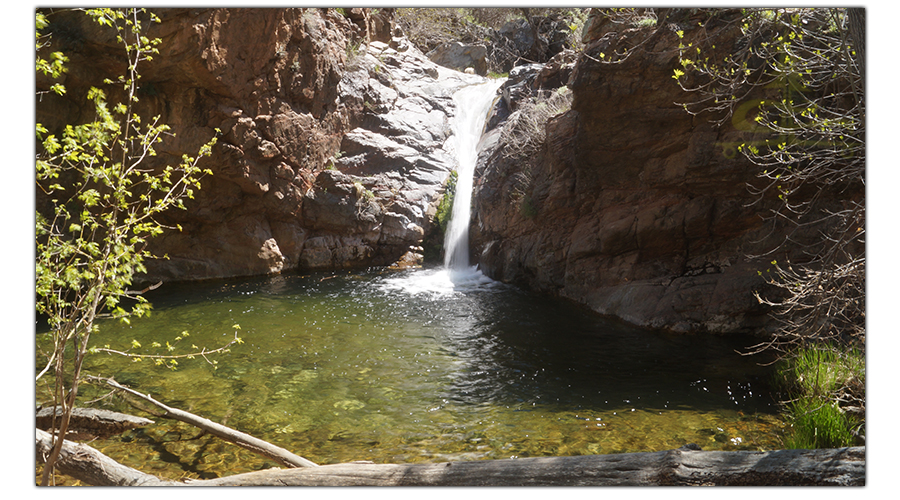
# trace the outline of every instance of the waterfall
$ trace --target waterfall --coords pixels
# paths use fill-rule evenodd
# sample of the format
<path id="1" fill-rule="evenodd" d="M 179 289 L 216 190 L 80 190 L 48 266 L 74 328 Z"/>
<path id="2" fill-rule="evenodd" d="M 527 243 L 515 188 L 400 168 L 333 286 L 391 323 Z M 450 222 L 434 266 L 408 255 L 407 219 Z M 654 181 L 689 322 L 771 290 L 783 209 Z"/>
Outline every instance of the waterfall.
<path id="1" fill-rule="evenodd" d="M 496 91 L 506 79 L 499 79 L 465 87 L 454 94 L 457 111 L 452 124 L 456 145 L 456 152 L 458 160 L 456 185 L 453 207 L 444 242 L 445 255 L 443 268 L 426 270 L 385 279 L 382 285 L 387 293 L 401 291 L 415 295 L 428 294 L 444 297 L 459 292 L 477 290 L 496 289 L 500 284 L 483 275 L 476 267 L 469 265 L 469 251 L 468 230 L 470 221 L 474 171 L 477 160 L 478 148 L 489 111 L 496 99 Z"/>
<path id="2" fill-rule="evenodd" d="M 482 84 L 465 87 L 454 94 L 457 113 L 453 121 L 453 129 L 456 140 L 456 151 L 458 162 L 456 188 L 451 216 L 445 236 L 444 244 L 445 254 L 444 261 L 445 267 L 453 273 L 468 273 L 475 272 L 469 265 L 469 240 L 468 236 L 471 213 L 471 203 L 474 172 L 478 154 L 478 146 L 483 133 L 488 113 L 496 99 L 496 90 L 503 84 L 504 79 L 497 79 Z"/>

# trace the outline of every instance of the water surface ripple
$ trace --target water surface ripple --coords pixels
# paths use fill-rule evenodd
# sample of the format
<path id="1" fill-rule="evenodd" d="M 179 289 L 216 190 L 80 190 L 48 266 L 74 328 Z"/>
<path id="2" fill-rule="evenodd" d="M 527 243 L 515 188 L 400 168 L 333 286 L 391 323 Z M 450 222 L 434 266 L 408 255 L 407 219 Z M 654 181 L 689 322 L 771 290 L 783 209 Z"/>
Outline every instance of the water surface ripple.
<path id="1" fill-rule="evenodd" d="M 665 335 L 609 321 L 574 306 L 489 280 L 476 271 L 427 269 L 394 272 L 374 268 L 367 271 L 272 277 L 163 286 L 148 297 L 155 306 L 152 315 L 127 325 L 106 322 L 93 340 L 125 351 L 135 339 L 143 346 L 171 341 L 183 331 L 190 333 L 177 347 L 222 345 L 232 337 L 236 323 L 245 343 L 218 357 L 218 369 L 201 359 L 182 361 L 176 371 L 111 355 L 91 355 L 89 373 L 110 376 L 164 402 L 263 438 L 321 464 L 370 459 L 378 463 L 460 460 L 664 450 L 695 442 L 705 449 L 777 449 L 781 423 L 766 383 L 768 375 L 757 359 L 739 356 L 735 350 L 751 344 L 751 339 Z M 276 465 L 182 424 L 159 419 L 156 425 L 92 443 L 110 455 L 140 469 L 173 477 L 211 477 Z M 136 412 L 121 401 L 111 400 L 113 409 Z M 47 397 L 42 387 L 37 389 L 39 403 Z M 86 388 L 86 397 L 104 392 Z M 39 346 L 48 339 L 39 334 Z"/>

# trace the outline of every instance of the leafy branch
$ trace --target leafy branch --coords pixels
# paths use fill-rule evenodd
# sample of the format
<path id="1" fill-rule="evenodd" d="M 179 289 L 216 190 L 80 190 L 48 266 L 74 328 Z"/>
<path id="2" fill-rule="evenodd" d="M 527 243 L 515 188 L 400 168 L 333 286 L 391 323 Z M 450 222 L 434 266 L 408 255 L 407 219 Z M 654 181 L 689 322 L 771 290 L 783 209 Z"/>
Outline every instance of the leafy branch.
<path id="1" fill-rule="evenodd" d="M 864 256 L 865 204 L 850 197 L 835 204 L 828 201 L 865 190 L 865 102 L 862 90 L 862 58 L 860 34 L 851 32 L 852 19 L 861 15 L 860 9 L 747 9 L 742 17 L 729 20 L 731 30 L 740 31 L 733 50 L 716 49 L 716 39 L 695 36 L 693 43 L 684 37 L 680 48 L 682 68 L 675 69 L 675 80 L 695 98 L 683 105 L 692 114 L 705 114 L 721 125 L 729 122 L 748 139 L 736 148 L 759 169 L 759 182 L 749 186 L 757 205 L 772 207 L 766 218 L 773 224 L 785 225 L 789 230 L 784 242 L 801 245 L 804 257 L 796 262 L 781 263 L 768 283 L 782 293 L 758 298 L 761 303 L 775 308 L 781 326 L 779 339 L 765 347 L 783 343 L 785 350 L 800 342 L 829 339 L 865 341 L 865 260 Z M 820 238 L 802 237 L 814 228 Z M 778 244 L 765 255 L 771 255 L 783 246 Z"/>
<path id="2" fill-rule="evenodd" d="M 148 240 L 169 228 L 157 220 L 157 216 L 172 208 L 185 209 L 184 199 L 192 199 L 201 179 L 212 171 L 200 167 L 201 159 L 211 154 L 216 136 L 200 147 L 196 156 L 183 155 L 180 164 L 161 167 L 151 165 L 156 145 L 174 133 L 157 116 L 145 122 L 135 109 L 140 76 L 138 66 L 153 59 L 161 40 L 144 37 L 144 20 L 159 22 L 159 18 L 143 9 L 102 9 L 84 10 L 97 24 L 115 29 L 118 43 L 123 47 L 127 71 L 115 79 L 104 79 L 104 86 L 121 86 L 124 97 L 121 102 L 109 103 L 105 89 L 90 87 L 85 98 L 94 111 L 94 118 L 84 123 L 67 125 L 55 134 L 37 122 L 36 184 L 41 202 L 35 216 L 36 282 L 37 312 L 46 318 L 54 339 L 54 348 L 38 378 L 52 370 L 54 375 L 53 403 L 62 408 L 62 418 L 54 424 L 55 444 L 46 462 L 41 483 L 47 484 L 65 435 L 78 392 L 81 373 L 91 334 L 97 332 L 99 318 L 110 318 L 130 322 L 130 318 L 144 316 L 151 306 L 141 294 L 128 290 L 136 273 L 145 272 L 144 259 L 155 257 L 146 247 Z M 44 13 L 36 13 L 36 70 L 47 77 L 57 78 L 65 72 L 66 57 L 53 51 L 48 58 L 40 55 L 49 50 L 53 35 L 40 33 L 50 26 Z M 66 89 L 56 83 L 51 89 L 62 95 Z M 73 353 L 65 355 L 69 345 Z M 123 298 L 132 302 L 125 306 Z"/>
<path id="3" fill-rule="evenodd" d="M 194 359 L 199 356 L 216 369 L 218 364 L 217 360 L 210 360 L 207 355 L 226 353 L 230 352 L 230 347 L 235 344 L 243 344 L 243 339 L 238 336 L 235 330 L 234 338 L 226 344 L 215 349 L 201 348 L 192 344 L 191 348 L 195 351 L 188 353 L 167 355 L 130 352 L 130 349 L 123 351 L 112 349 L 107 344 L 103 347 L 92 347 L 88 352 L 94 354 L 105 353 L 118 355 L 130 358 L 135 362 L 139 362 L 148 359 L 154 360 L 157 366 L 164 366 L 173 370 L 177 369 L 179 359 Z M 166 342 L 165 347 L 167 351 L 174 351 L 178 343 L 190 334 L 185 331 L 174 339 L 173 343 Z M 136 340 L 132 340 L 132 348 L 139 349 L 143 346 Z M 161 348 L 162 344 L 153 341 L 149 348 Z M 239 329 L 240 325 L 233 325 L 234 328 Z"/>
<path id="4" fill-rule="evenodd" d="M 693 98 L 682 104 L 690 114 L 706 116 L 719 125 L 731 124 L 745 139 L 736 149 L 758 169 L 757 182 L 747 186 L 775 235 L 778 226 L 784 235 L 761 256 L 769 260 L 778 251 L 788 257 L 783 263 L 773 259 L 774 272 L 767 274 L 768 289 L 754 294 L 761 305 L 769 307 L 778 330 L 774 337 L 751 348 L 751 354 L 774 349 L 782 359 L 801 359 L 810 349 L 829 350 L 852 347 L 864 353 L 866 332 L 865 181 L 866 111 L 864 93 L 864 9 L 745 9 L 740 17 L 722 20 L 726 25 L 720 32 L 738 34 L 726 44 L 705 33 L 680 33 L 680 68 L 675 68 L 673 78 Z M 853 380 L 827 394 L 828 404 L 816 404 L 815 411 L 833 404 L 840 412 L 857 414 L 864 423 L 865 385 Z"/>

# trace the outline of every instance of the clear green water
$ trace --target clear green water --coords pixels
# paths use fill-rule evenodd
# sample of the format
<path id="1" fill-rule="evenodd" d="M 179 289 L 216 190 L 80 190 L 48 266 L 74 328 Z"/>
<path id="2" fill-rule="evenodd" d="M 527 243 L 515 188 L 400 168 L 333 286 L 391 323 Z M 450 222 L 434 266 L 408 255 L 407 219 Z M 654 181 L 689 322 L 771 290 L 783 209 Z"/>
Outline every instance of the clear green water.
<path id="1" fill-rule="evenodd" d="M 114 378 L 167 404 L 204 416 L 274 443 L 320 464 L 362 460 L 398 463 L 654 451 L 695 443 L 707 450 L 777 449 L 783 425 L 766 383 L 770 373 L 759 365 L 760 359 L 739 356 L 734 351 L 752 344 L 752 339 L 662 335 L 605 320 L 574 306 L 496 283 L 475 282 L 454 289 L 438 269 L 395 272 L 375 269 L 362 272 L 284 276 L 164 286 L 148 297 L 154 305 L 153 314 L 130 325 L 104 324 L 94 343 L 124 350 L 135 340 L 148 347 L 154 340 L 164 345 L 185 330 L 191 334 L 185 342 L 212 348 L 228 342 L 237 323 L 244 342 L 218 358 L 217 370 L 203 360 L 181 361 L 177 371 L 105 354 L 89 357 L 87 372 Z M 132 467 L 167 477 L 215 477 L 277 465 L 180 423 L 157 419 L 155 425 L 91 444 Z M 121 401 L 107 397 L 101 405 L 136 414 L 141 413 Z M 86 387 L 85 400 L 106 392 Z M 47 393 L 39 385 L 36 394 L 40 403 Z M 48 340 L 38 334 L 38 347 Z"/>

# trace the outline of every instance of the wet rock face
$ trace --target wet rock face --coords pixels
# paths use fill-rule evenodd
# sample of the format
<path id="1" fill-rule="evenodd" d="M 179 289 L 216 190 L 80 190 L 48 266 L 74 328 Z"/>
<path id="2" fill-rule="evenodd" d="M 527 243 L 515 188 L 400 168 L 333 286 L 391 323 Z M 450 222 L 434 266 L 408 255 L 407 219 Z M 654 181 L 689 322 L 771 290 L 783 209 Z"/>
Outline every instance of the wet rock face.
<path id="1" fill-rule="evenodd" d="M 357 265 L 409 265 L 423 261 L 422 243 L 426 233 L 431 229 L 436 206 L 443 195 L 444 184 L 456 165 L 450 121 L 455 113 L 452 96 L 462 86 L 482 81 L 480 77 L 444 68 L 430 61 L 404 39 L 393 39 L 390 44 L 373 42 L 366 53 L 354 61 L 342 82 L 341 101 L 349 106 L 361 106 L 362 115 L 357 126 L 344 134 L 338 151 L 330 161 L 329 169 L 321 173 L 305 204 L 304 219 L 318 226 L 322 220 L 342 221 L 350 226 L 317 228 L 338 243 L 339 255 L 331 262 L 300 256 L 305 268 L 330 268 Z M 349 248 L 346 261 L 341 257 L 344 248 Z M 343 212 L 338 218 L 334 213 L 336 209 Z M 318 202 L 332 197 L 337 201 Z"/>
<path id="2" fill-rule="evenodd" d="M 762 332 L 767 326 L 766 314 L 752 293 L 765 285 L 759 273 L 771 259 L 785 260 L 783 254 L 769 256 L 766 263 L 746 257 L 770 249 L 779 238 L 759 217 L 767 208 L 765 203 L 748 208 L 755 199 L 747 189 L 758 171 L 729 146 L 749 140 L 733 123 L 717 127 L 702 117 L 691 117 L 676 103 L 685 101 L 684 92 L 671 80 L 672 69 L 678 66 L 676 51 L 666 50 L 679 44 L 674 32 L 605 32 L 584 51 L 614 53 L 618 44 L 633 47 L 637 36 L 652 38 L 622 63 L 608 64 L 580 56 L 568 83 L 574 97 L 572 109 L 547 122 L 547 140 L 541 152 L 532 158 L 508 158 L 497 149 L 483 153 L 476 175 L 472 229 L 473 256 L 488 276 L 572 299 L 606 315 L 615 316 L 635 324 L 677 331 Z"/>
<path id="3" fill-rule="evenodd" d="M 375 13 L 351 8 L 346 18 L 334 9 L 156 9 L 163 23 L 152 25 L 147 36 L 162 38 L 159 55 L 141 67 L 140 115 L 159 117 L 178 134 L 157 148 L 159 164 L 179 162 L 182 154 L 194 152 L 220 129 L 219 142 L 204 166 L 213 170 L 185 211 L 168 212 L 164 222 L 183 227 L 151 241 L 152 251 L 170 258 L 148 262 L 148 279 L 185 280 L 276 273 L 296 269 L 330 269 L 417 261 L 424 232 L 431 227 L 432 204 L 440 199 L 444 182 L 455 165 L 451 153 L 449 119 L 453 115 L 452 92 L 475 77 L 438 67 L 403 39 L 390 39 L 390 8 Z M 51 15 L 51 22 L 69 37 L 66 49 L 71 61 L 67 97 L 44 99 L 38 106 L 38 118 L 52 130 L 90 118 L 80 101 L 91 85 L 100 86 L 103 78 L 122 73 L 124 61 L 114 39 L 78 12 Z M 108 88 L 111 99 L 117 98 L 115 87 Z"/>

